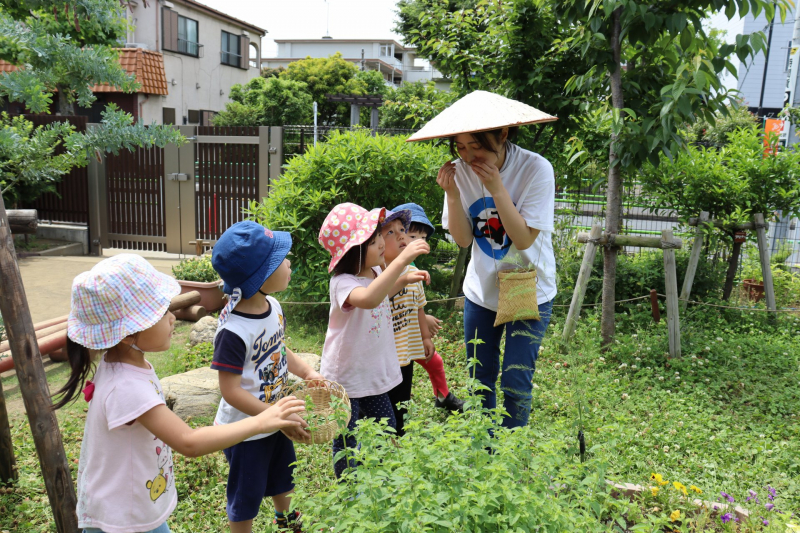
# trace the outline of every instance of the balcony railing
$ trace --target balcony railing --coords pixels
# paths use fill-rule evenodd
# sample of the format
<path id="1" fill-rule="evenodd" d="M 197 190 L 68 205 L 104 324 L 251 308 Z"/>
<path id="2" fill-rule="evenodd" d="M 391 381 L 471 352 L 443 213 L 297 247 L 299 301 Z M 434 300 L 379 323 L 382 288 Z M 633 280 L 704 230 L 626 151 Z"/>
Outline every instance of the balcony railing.
<path id="1" fill-rule="evenodd" d="M 237 54 L 232 52 L 222 51 L 221 54 L 221 62 L 224 64 L 237 67 L 240 66 L 241 58 L 241 54 Z"/>
<path id="2" fill-rule="evenodd" d="M 178 38 L 178 52 L 188 55 L 196 57 L 203 57 L 203 45 L 196 42 L 185 40 L 187 39 Z"/>

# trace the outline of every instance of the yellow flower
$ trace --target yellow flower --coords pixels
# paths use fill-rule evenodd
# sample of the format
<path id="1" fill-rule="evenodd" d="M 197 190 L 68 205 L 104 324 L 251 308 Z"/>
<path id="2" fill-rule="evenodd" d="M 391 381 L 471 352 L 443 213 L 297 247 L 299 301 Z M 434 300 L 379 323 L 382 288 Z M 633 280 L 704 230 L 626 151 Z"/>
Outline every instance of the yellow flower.
<path id="1" fill-rule="evenodd" d="M 686 488 L 682 483 L 675 481 L 677 482 L 673 482 L 673 485 L 676 490 L 683 493 L 684 497 L 688 495 Z"/>
<path id="2" fill-rule="evenodd" d="M 670 519 L 673 523 L 674 522 L 680 519 L 681 513 L 680 515 L 680 510 L 674 510 L 670 515 Z"/>
<path id="3" fill-rule="evenodd" d="M 689 489 L 694 491 L 699 494 L 702 494 L 702 490 L 697 487 L 693 485 L 692 484 L 689 488 Z"/>
<path id="4" fill-rule="evenodd" d="M 657 481 L 656 482 L 660 485 L 665 485 L 669 483 L 668 481 L 664 481 L 662 476 L 659 474 L 655 473 L 651 473 L 651 480 Z"/>
<path id="5" fill-rule="evenodd" d="M 650 491 L 651 491 L 653 497 L 657 496 L 658 493 L 660 489 L 657 487 L 650 487 Z"/>

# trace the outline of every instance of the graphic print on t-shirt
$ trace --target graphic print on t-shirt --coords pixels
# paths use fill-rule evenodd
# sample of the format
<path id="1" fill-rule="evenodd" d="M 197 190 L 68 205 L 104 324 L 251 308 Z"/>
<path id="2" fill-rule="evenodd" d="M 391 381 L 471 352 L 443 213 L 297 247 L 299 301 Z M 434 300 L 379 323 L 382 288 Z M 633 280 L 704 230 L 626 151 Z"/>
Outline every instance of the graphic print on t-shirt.
<path id="1" fill-rule="evenodd" d="M 278 314 L 279 328 L 271 337 L 265 338 L 267 332 L 266 328 L 256 339 L 252 347 L 253 352 L 251 359 L 257 369 L 258 377 L 261 382 L 259 400 L 271 403 L 277 401 L 281 389 L 284 383 L 286 373 L 283 368 L 287 366 L 286 351 L 284 341 L 284 334 L 285 328 L 283 316 Z"/>
<path id="2" fill-rule="evenodd" d="M 150 499 L 154 502 L 171 487 L 174 482 L 174 476 L 171 449 L 165 442 L 161 441 L 160 444 L 156 442 L 155 450 L 157 461 L 158 472 L 153 479 L 146 482 L 145 486 L 149 491 Z M 154 440 L 159 440 L 155 436 Z"/>
<path id="3" fill-rule="evenodd" d="M 469 208 L 469 212 L 473 227 L 473 235 L 480 250 L 488 256 L 497 259 L 503 259 L 513 243 L 507 234 L 497 211 L 493 197 L 482 198 L 477 199 Z"/>

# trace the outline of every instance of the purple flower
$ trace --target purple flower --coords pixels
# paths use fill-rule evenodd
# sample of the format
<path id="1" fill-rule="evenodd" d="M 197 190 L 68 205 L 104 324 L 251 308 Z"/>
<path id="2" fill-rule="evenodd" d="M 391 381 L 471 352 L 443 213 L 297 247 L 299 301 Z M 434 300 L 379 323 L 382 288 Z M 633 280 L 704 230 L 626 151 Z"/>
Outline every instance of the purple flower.
<path id="1" fill-rule="evenodd" d="M 770 503 L 769 503 L 765 505 L 765 507 L 768 511 L 772 511 L 774 507 L 774 504 Z"/>
<path id="2" fill-rule="evenodd" d="M 769 524 L 769 521 L 765 519 L 763 521 L 763 525 L 766 526 L 770 525 Z"/>
<path id="3" fill-rule="evenodd" d="M 769 493 L 769 495 L 768 497 L 770 501 L 773 501 L 776 495 L 776 489 L 773 488 L 769 485 L 766 487 Z"/>
<path id="4" fill-rule="evenodd" d="M 721 516 L 721 519 L 723 523 L 727 523 L 732 520 L 732 516 L 731 513 L 726 513 Z"/>
<path id="5" fill-rule="evenodd" d="M 722 497 L 726 498 L 728 501 L 732 503 L 735 502 L 735 499 L 730 495 L 723 491 L 720 492 L 720 493 Z"/>
<path id="6" fill-rule="evenodd" d="M 757 493 L 753 490 L 752 489 L 748 491 L 750 495 L 746 498 L 746 502 L 748 502 L 752 500 L 756 502 L 756 503 L 760 503 Z"/>

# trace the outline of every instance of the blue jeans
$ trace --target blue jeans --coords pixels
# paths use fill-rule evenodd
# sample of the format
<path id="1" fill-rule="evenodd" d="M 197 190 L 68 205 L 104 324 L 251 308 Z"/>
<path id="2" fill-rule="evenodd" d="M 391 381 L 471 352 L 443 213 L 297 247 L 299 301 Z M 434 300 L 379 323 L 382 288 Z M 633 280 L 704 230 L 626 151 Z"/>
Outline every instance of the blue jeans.
<path id="1" fill-rule="evenodd" d="M 495 327 L 496 312 L 485 308 L 465 298 L 464 317 L 464 334 L 467 345 L 467 358 L 476 357 L 479 363 L 475 368 L 475 378 L 490 390 L 482 392 L 483 406 L 488 409 L 496 408 L 496 383 L 500 367 L 500 344 L 504 329 L 506 338 L 500 386 L 504 394 L 504 406 L 509 415 L 503 419 L 502 426 L 509 428 L 519 427 L 527 425 L 531 410 L 532 392 L 532 379 L 540 346 L 551 317 L 552 309 L 552 301 L 539 305 L 540 320 L 523 320 L 511 322 Z M 473 345 L 468 343 L 477 337 L 484 344 Z"/>
<path id="2" fill-rule="evenodd" d="M 142 533 L 170 533 L 170 530 L 165 521 L 163 524 L 154 529 L 147 532 Z M 102 529 L 94 528 L 84 528 L 82 533 L 103 533 Z"/>

